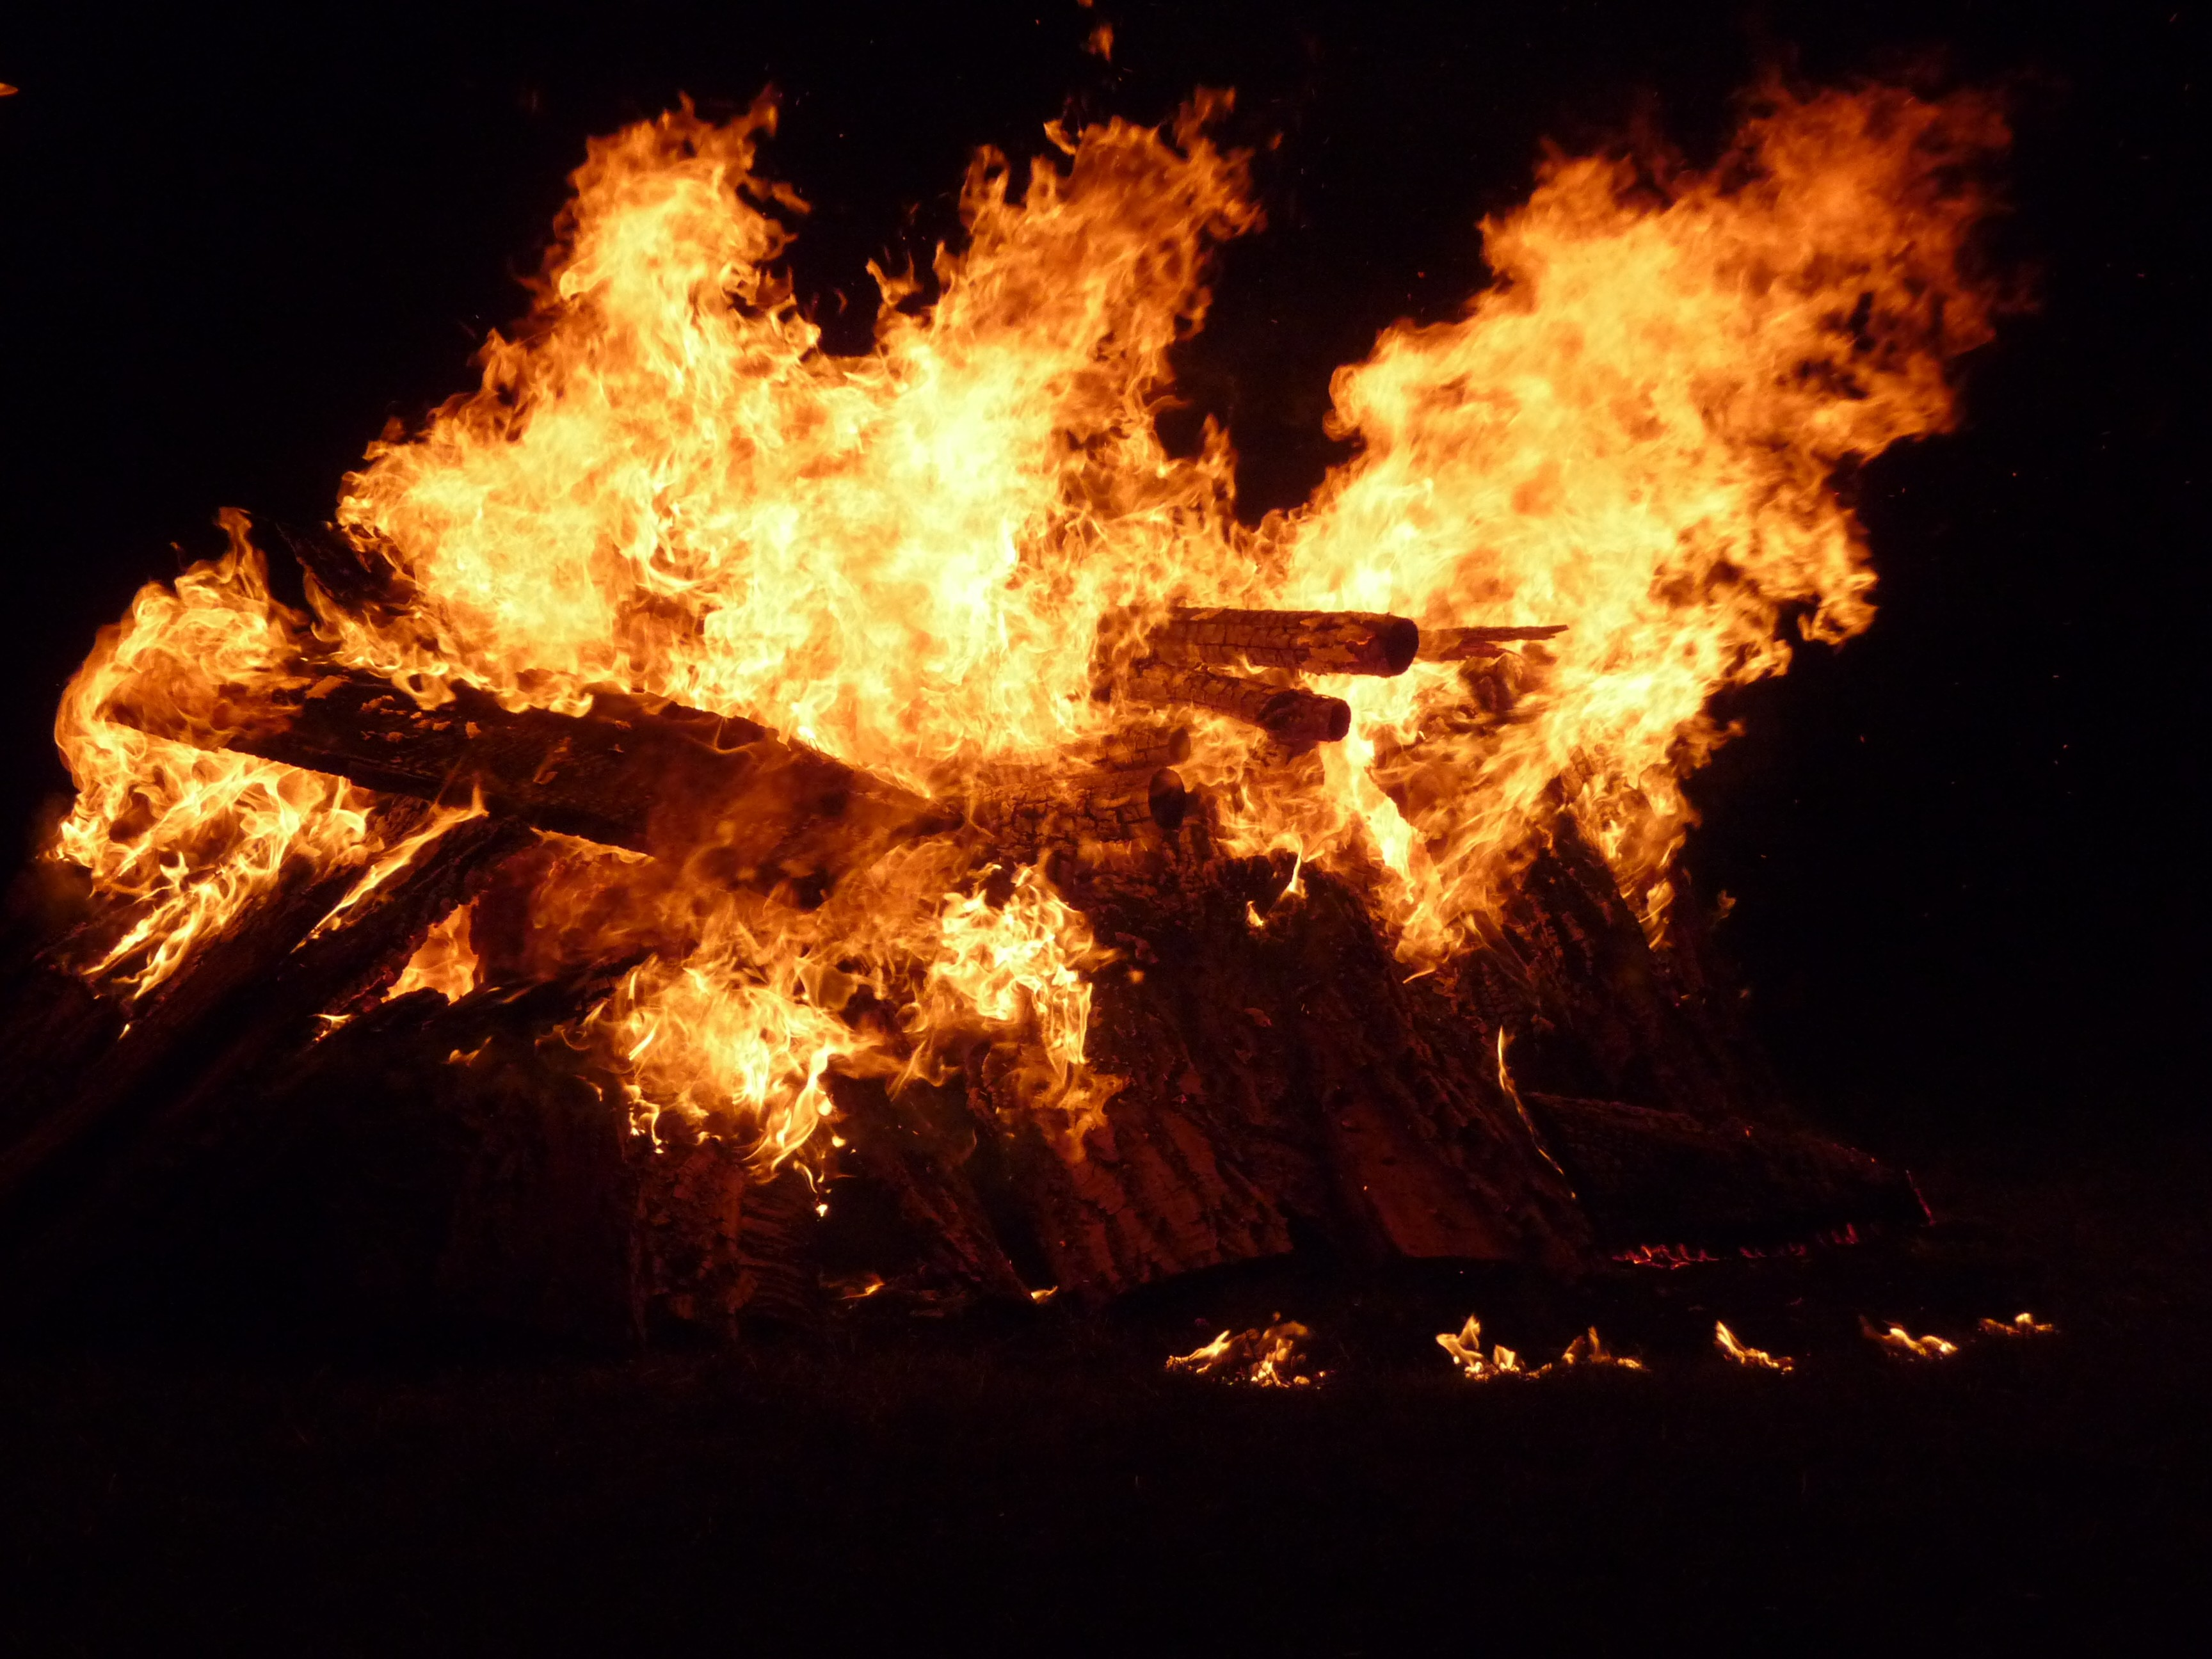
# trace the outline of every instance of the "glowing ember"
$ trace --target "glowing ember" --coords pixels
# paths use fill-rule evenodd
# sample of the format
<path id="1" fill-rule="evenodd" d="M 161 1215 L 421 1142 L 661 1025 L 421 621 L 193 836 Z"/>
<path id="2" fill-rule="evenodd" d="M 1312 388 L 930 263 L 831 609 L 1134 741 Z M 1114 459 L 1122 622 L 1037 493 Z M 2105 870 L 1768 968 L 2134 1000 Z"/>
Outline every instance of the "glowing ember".
<path id="1" fill-rule="evenodd" d="M 2023 1310 L 2008 1322 L 1986 1317 L 1979 1322 L 1978 1328 L 1984 1334 L 2007 1337 L 2019 1337 L 2053 1334 L 2057 1330 L 2054 1323 L 2037 1322 L 2031 1313 Z"/>
<path id="2" fill-rule="evenodd" d="M 1208 706 L 1189 708 L 1188 758 L 1150 776 L 1155 812 L 1204 789 L 1226 852 L 1281 851 L 1359 878 L 1407 963 L 1437 967 L 1472 939 L 1559 791 L 1656 935 L 1671 899 L 1668 866 L 1691 817 L 1680 783 L 1723 739 L 1711 696 L 1788 666 L 1790 632 L 1835 641 L 1869 625 L 1872 579 L 1835 470 L 1953 420 L 1946 365 L 1989 336 L 1987 301 L 1958 265 L 1982 203 L 1961 180 L 2006 135 L 1984 104 L 1874 89 L 1800 99 L 1773 89 L 1721 163 L 1654 190 L 1624 161 L 1555 158 L 1527 205 L 1483 227 L 1498 283 L 1449 324 L 1394 326 L 1334 382 L 1335 426 L 1359 447 L 1304 507 L 1249 528 L 1233 514 L 1233 453 L 1217 430 L 1191 458 L 1167 453 L 1152 418 L 1171 388 L 1168 348 L 1204 322 L 1211 250 L 1259 225 L 1243 161 L 1208 140 L 1209 97 L 1161 133 L 1116 121 L 1065 133 L 1018 194 L 1004 157 L 981 155 L 963 187 L 963 246 L 939 252 L 930 280 L 876 272 L 887 304 L 867 354 L 829 355 L 778 269 L 803 204 L 757 166 L 769 106 L 720 126 L 680 109 L 592 144 L 526 325 L 484 345 L 482 382 L 346 479 L 337 523 L 393 568 L 375 604 L 348 604 L 311 580 L 311 617 L 276 602 L 242 515 L 225 515 L 230 551 L 139 596 L 70 683 L 56 727 L 79 793 L 53 848 L 128 911 L 88 972 L 141 994 L 290 871 L 380 866 L 368 794 L 325 775 L 222 750 L 254 697 L 279 687 L 313 698 L 301 663 L 379 675 L 429 708 L 471 685 L 517 708 L 582 713 L 603 693 L 741 717 L 919 795 L 968 806 L 1113 738 L 1129 713 L 1092 695 L 1132 672 L 1133 641 L 1173 605 L 1332 609 L 1414 620 L 1428 648 L 1395 678 L 1323 673 L 1328 696 L 1267 684 L 1307 724 L 1348 712 L 1344 740 L 1300 752 Z M 559 841 L 538 866 L 518 972 L 634 961 L 612 994 L 566 1034 L 623 1079 L 642 1129 L 670 1111 L 751 1148 L 762 1166 L 825 1158 L 832 1075 L 931 1080 L 974 1064 L 1076 1158 L 1119 1085 L 1085 1063 L 1097 942 L 1036 866 L 993 872 L 971 845 L 942 838 L 877 852 L 837 879 L 720 856 L 711 835 L 686 859 Z M 466 994 L 482 970 L 468 918 L 453 917 L 421 947 L 393 989 Z"/>
<path id="3" fill-rule="evenodd" d="M 1916 1360 L 1952 1357 L 1959 1352 L 1956 1345 L 1933 1334 L 1914 1337 L 1902 1327 L 1893 1323 L 1879 1328 L 1863 1318 L 1861 1323 L 1863 1333 L 1890 1353 Z"/>
<path id="4" fill-rule="evenodd" d="M 1764 1350 L 1742 1345 L 1725 1323 L 1716 1322 L 1715 1343 L 1720 1352 L 1735 1364 L 1751 1369 L 1759 1369 L 1786 1372 L 1794 1370 L 1794 1360 L 1787 1356 L 1776 1356 Z"/>
<path id="5" fill-rule="evenodd" d="M 1248 1329 L 1233 1334 L 1225 1329 L 1210 1342 L 1187 1354 L 1170 1357 L 1165 1368 L 1221 1382 L 1266 1388 L 1312 1387 L 1326 1380 L 1327 1371 L 1312 1370 L 1310 1358 L 1304 1350 L 1312 1333 L 1300 1322 L 1283 1321 L 1279 1317 L 1264 1329 Z"/>

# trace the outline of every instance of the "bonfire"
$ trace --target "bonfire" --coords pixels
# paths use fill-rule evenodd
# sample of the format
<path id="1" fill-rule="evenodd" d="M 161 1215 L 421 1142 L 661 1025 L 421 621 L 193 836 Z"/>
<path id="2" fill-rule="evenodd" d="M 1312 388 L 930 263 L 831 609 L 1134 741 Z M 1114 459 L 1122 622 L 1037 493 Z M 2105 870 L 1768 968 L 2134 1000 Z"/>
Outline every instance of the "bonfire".
<path id="1" fill-rule="evenodd" d="M 1767 97 L 1714 168 L 1654 180 L 1620 157 L 1553 158 L 1527 204 L 1483 227 L 1494 283 L 1448 323 L 1392 327 L 1334 380 L 1334 426 L 1356 450 L 1296 511 L 1239 518 L 1229 434 L 1166 447 L 1171 345 L 1204 325 L 1214 250 L 1263 228 L 1243 159 L 1209 137 L 1222 100 L 1202 95 L 1172 127 L 1055 127 L 1026 167 L 981 154 L 963 187 L 963 237 L 924 270 L 874 272 L 886 301 L 871 350 L 832 356 L 779 272 L 805 202 L 759 166 L 772 106 L 720 125 L 679 109 L 593 144 L 523 325 L 484 343 L 480 385 L 371 447 L 320 526 L 224 518 L 229 551 L 140 595 L 70 683 L 56 726 L 78 792 L 45 858 L 78 884 L 69 926 L 16 970 L 0 1191 L 19 1314 L 230 1227 L 314 1252 L 334 1291 L 595 1336 L 816 1316 L 839 1273 L 933 1310 L 967 1302 L 1095 1305 L 1144 1284 L 1323 1239 L 1354 1255 L 1523 1262 L 1568 1274 L 1613 1254 L 1780 1249 L 1919 1218 L 1905 1179 L 1798 1121 L 1755 1049 L 1680 853 L 1692 816 L 1683 783 L 1729 735 L 1713 699 L 1869 626 L 1873 580 L 1838 472 L 1954 420 L 1948 365 L 1989 337 L 1989 299 L 1961 267 L 1983 201 L 1970 181 L 2004 132 L 1985 104 L 1877 89 Z M 280 600 L 269 561 L 297 563 L 306 608 Z"/>

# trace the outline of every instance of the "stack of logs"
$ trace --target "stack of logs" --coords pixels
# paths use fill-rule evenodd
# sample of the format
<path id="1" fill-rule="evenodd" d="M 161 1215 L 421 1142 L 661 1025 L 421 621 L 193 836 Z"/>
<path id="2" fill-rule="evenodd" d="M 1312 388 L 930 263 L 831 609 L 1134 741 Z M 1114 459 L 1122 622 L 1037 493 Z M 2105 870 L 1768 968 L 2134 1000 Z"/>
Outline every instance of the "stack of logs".
<path id="1" fill-rule="evenodd" d="M 509 708 L 463 685 L 432 708 L 377 678 L 317 662 L 237 696 L 220 739 L 118 697 L 111 718 L 348 779 L 376 793 L 380 844 L 418 841 L 409 860 L 346 904 L 363 872 L 297 863 L 136 1002 L 86 969 L 130 924 L 125 907 L 89 902 L 13 962 L 0 1054 L 11 1085 L 0 1121 L 0 1316 L 17 1322 L 173 1300 L 187 1283 L 406 1317 L 465 1318 L 615 1341 L 671 1325 L 727 1336 L 746 1318 L 811 1318 L 841 1275 L 921 1301 L 1097 1302 L 1174 1273 L 1285 1252 L 1303 1235 L 1358 1255 L 1526 1261 L 1571 1273 L 1638 1245 L 1765 1246 L 1918 1217 L 1909 1184 L 1782 1111 L 1686 894 L 1668 945 L 1656 948 L 1567 814 L 1539 829 L 1528 871 L 1478 947 L 1446 971 L 1407 979 L 1352 876 L 1219 854 L 1208 803 L 1176 775 L 1189 741 L 1171 711 L 1194 706 L 1246 721 L 1289 755 L 1346 734 L 1346 705 L 1296 683 L 1301 674 L 1400 674 L 1417 658 L 1455 662 L 1503 708 L 1549 629 L 1432 629 L 1375 614 L 1182 609 L 1101 633 L 1123 641 L 1103 694 L 1151 711 L 1047 778 L 1010 779 L 953 811 L 740 720 L 609 696 L 580 715 Z M 602 1002 L 629 963 L 598 962 L 547 977 L 497 972 L 501 908 L 527 907 L 545 833 L 640 852 L 806 905 L 896 843 L 942 835 L 971 839 L 977 865 L 1042 863 L 1113 957 L 1097 974 L 1089 1064 L 1119 1087 L 1077 1158 L 1021 1110 L 1013 1051 L 981 1043 L 945 1083 L 831 1077 L 843 1153 L 822 1194 L 796 1172 L 749 1177 L 742 1146 L 663 1124 L 659 1142 L 632 1133 L 618 1083 L 550 1034 Z M 404 581 L 374 551 L 327 532 L 288 538 L 324 602 L 368 612 L 405 605 Z M 387 991 L 431 927 L 469 904 L 489 978 L 460 1000 Z M 475 795 L 481 815 L 432 814 Z"/>

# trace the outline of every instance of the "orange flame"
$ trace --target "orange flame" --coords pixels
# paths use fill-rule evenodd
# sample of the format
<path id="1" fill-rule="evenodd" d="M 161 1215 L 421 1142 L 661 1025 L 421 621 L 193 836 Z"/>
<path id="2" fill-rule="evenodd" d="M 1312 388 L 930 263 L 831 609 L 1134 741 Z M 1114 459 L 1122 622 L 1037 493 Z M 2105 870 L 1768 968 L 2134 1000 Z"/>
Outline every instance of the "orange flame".
<path id="1" fill-rule="evenodd" d="M 1861 1325 L 1863 1334 L 1887 1352 L 1903 1358 L 1917 1360 L 1952 1357 L 1958 1352 L 1957 1346 L 1936 1335 L 1912 1336 L 1900 1325 L 1891 1323 L 1879 1328 L 1862 1318 Z"/>
<path id="2" fill-rule="evenodd" d="M 1300 1322 L 1284 1321 L 1279 1317 L 1264 1329 L 1249 1329 L 1234 1334 L 1224 1328 L 1213 1340 L 1187 1354 L 1170 1357 L 1165 1366 L 1171 1372 L 1182 1372 L 1216 1382 L 1261 1388 L 1313 1387 L 1326 1380 L 1328 1372 L 1312 1370 L 1305 1346 L 1312 1333 Z"/>
<path id="3" fill-rule="evenodd" d="M 1470 1381 L 1485 1382 L 1510 1376 L 1534 1380 L 1565 1370 L 1612 1369 L 1640 1371 L 1645 1369 L 1642 1361 L 1608 1351 L 1594 1327 L 1572 1340 L 1557 1360 L 1528 1370 L 1523 1368 L 1516 1351 L 1495 1344 L 1487 1356 L 1483 1353 L 1480 1319 L 1471 1314 L 1459 1333 L 1439 1333 L 1435 1340 L 1458 1367 L 1462 1376 Z"/>
<path id="4" fill-rule="evenodd" d="M 1736 1364 L 1750 1369 L 1788 1372 L 1794 1369 L 1794 1360 L 1787 1356 L 1777 1356 L 1764 1350 L 1743 1345 L 1724 1322 L 1717 1322 L 1715 1328 L 1715 1344 L 1721 1352 Z"/>

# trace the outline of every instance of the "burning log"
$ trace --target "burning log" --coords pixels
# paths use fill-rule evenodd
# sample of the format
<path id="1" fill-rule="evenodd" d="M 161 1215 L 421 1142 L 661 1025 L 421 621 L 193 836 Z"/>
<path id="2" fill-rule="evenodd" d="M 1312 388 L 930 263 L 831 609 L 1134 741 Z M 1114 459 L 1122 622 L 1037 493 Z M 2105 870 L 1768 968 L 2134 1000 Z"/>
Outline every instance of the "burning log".
<path id="1" fill-rule="evenodd" d="M 475 789 L 489 811 L 543 829 L 638 851 L 684 854 L 710 846 L 732 879 L 770 884 L 781 878 L 830 878 L 896 839 L 951 828 L 952 818 L 924 799 L 740 719 L 603 693 L 583 716 L 532 708 L 512 712 L 481 690 L 454 685 L 451 701 L 429 708 L 379 678 L 351 670 L 288 676 L 243 703 L 225 704 L 225 729 L 216 732 L 118 698 L 107 705 L 109 716 L 160 737 L 239 751 L 346 778 L 368 787 L 427 799 L 464 799 Z"/>
<path id="2" fill-rule="evenodd" d="M 1425 629 L 1420 632 L 1417 655 L 1419 660 L 1435 662 L 1459 661 L 1498 655 L 1505 644 L 1516 641 L 1541 641 L 1565 632 L 1565 624 L 1529 626 L 1480 626 Z"/>
<path id="3" fill-rule="evenodd" d="M 1231 716 L 1261 729 L 1279 744 L 1294 746 L 1341 740 L 1350 730 L 1350 709 L 1342 700 L 1201 667 L 1182 666 L 1157 659 L 1136 663 L 1118 678 L 1119 692 L 1141 703 L 1197 706 Z"/>
<path id="4" fill-rule="evenodd" d="M 1247 665 L 1300 672 L 1393 676 L 1403 673 L 1415 659 L 1422 641 L 1420 630 L 1409 618 L 1378 613 L 1176 607 L 1147 632 L 1148 653 L 1162 661 L 1182 666 L 1243 667 Z"/>
<path id="5" fill-rule="evenodd" d="M 1085 842 L 1115 843 L 1140 839 L 1154 830 L 1173 832 L 1182 822 L 1192 799 L 1177 772 L 1164 766 L 1157 769 L 1099 770 L 1007 787 L 981 795 L 970 811 L 971 818 L 1004 852 L 1023 862 L 1033 862 L 1045 848 L 1078 847 Z"/>
<path id="6" fill-rule="evenodd" d="M 1066 758 L 1104 771 L 1150 771 L 1178 766 L 1190 757 L 1192 744 L 1188 726 L 1176 723 L 1129 726 L 1099 737 L 1079 740 L 1066 749 Z"/>

